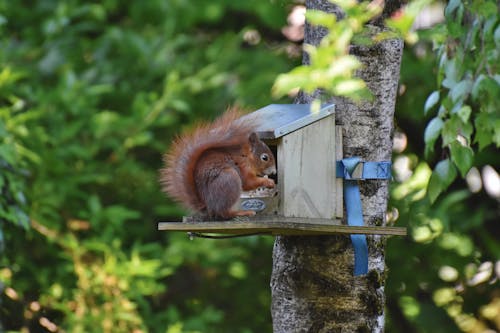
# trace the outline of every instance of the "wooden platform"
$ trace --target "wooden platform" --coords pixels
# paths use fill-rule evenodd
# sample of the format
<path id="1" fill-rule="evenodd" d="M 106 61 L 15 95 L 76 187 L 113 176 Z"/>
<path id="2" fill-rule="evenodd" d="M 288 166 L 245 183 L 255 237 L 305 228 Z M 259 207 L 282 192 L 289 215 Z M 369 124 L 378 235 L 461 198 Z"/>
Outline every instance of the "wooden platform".
<path id="1" fill-rule="evenodd" d="M 355 226 L 341 225 L 340 220 L 320 219 L 309 219 L 272 216 L 273 217 L 264 217 L 225 221 L 210 221 L 162 222 L 158 223 L 158 230 L 163 231 L 177 231 L 203 233 L 208 233 L 238 235 L 253 234 L 274 235 L 318 235 L 341 234 L 362 234 L 392 236 L 403 236 L 407 235 L 406 228 L 402 227 L 376 226 Z"/>

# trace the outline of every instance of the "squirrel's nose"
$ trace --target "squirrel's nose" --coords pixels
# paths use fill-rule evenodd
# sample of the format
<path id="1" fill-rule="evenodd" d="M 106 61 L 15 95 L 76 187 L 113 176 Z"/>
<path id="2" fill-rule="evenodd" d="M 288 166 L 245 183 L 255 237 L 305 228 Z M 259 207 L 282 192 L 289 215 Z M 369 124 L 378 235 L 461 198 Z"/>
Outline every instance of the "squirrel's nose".
<path id="1" fill-rule="evenodd" d="M 275 175 L 277 171 L 276 172 L 276 168 L 277 167 L 273 166 L 267 169 L 266 170 L 265 174 L 270 175 Z"/>

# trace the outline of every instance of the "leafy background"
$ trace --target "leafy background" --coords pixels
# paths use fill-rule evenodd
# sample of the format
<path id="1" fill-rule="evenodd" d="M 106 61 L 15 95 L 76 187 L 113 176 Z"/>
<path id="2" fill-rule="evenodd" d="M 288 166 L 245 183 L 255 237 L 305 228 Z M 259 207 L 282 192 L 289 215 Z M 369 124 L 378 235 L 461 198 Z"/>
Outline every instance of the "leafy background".
<path id="1" fill-rule="evenodd" d="M 271 332 L 269 280 L 273 239 L 265 237 L 215 241 L 198 239 L 191 241 L 184 235 L 156 232 L 157 221 L 178 219 L 184 213 L 160 192 L 157 178 L 163 152 L 178 131 L 201 119 L 210 119 L 233 103 L 252 110 L 271 103 L 289 103 L 291 98 L 271 99 L 271 88 L 277 76 L 300 64 L 300 42 L 288 40 L 281 32 L 297 3 L 286 1 L 131 1 L 17 1 L 0 0 L 0 278 L 0 331 L 53 332 Z M 405 48 L 396 116 L 398 147 L 394 156 L 395 174 L 390 215 L 393 224 L 408 226 L 411 237 L 388 241 L 387 332 L 478 332 L 499 330 L 500 297 L 498 293 L 499 255 L 498 234 L 499 198 L 494 168 L 498 166 L 500 82 L 498 72 L 500 41 L 499 17 L 493 1 L 469 4 L 457 0 L 449 2 L 443 24 L 419 32 L 420 42 Z"/>

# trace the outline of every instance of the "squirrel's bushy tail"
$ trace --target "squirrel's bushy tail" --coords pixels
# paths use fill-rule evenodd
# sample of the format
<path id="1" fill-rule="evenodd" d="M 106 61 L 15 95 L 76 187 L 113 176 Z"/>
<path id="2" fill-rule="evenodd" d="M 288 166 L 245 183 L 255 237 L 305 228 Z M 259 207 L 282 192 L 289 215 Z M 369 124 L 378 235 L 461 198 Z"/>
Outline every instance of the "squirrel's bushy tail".
<path id="1" fill-rule="evenodd" d="M 207 150 L 228 147 L 239 146 L 247 142 L 251 133 L 254 132 L 257 125 L 255 121 L 250 120 L 240 121 L 242 114 L 237 108 L 230 108 L 220 117 L 211 123 L 201 124 L 195 127 L 192 131 L 182 134 L 176 138 L 171 147 L 169 152 L 164 155 L 163 160 L 166 166 L 160 170 L 160 182 L 162 186 L 162 190 L 168 194 L 171 198 L 188 208 L 195 211 L 200 211 L 204 209 L 205 205 L 199 198 L 195 183 L 194 172 L 197 163 L 202 154 Z"/>

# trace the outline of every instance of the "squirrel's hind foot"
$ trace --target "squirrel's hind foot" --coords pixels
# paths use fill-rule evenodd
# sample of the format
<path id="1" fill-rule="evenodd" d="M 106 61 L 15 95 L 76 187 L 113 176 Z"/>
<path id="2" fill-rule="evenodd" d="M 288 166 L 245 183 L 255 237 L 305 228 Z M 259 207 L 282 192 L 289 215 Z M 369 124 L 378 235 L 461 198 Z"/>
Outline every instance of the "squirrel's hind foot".
<path id="1" fill-rule="evenodd" d="M 256 212 L 251 210 L 241 210 L 239 211 L 235 211 L 234 213 L 236 217 L 247 216 L 252 216 L 256 215 Z"/>
<path id="2" fill-rule="evenodd" d="M 247 210 L 240 210 L 238 211 L 230 211 L 225 214 L 224 218 L 227 219 L 232 219 L 240 221 L 248 220 L 249 217 L 257 215 L 255 211 Z"/>

